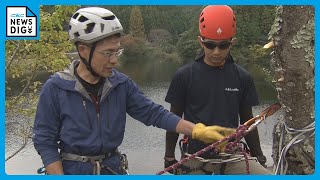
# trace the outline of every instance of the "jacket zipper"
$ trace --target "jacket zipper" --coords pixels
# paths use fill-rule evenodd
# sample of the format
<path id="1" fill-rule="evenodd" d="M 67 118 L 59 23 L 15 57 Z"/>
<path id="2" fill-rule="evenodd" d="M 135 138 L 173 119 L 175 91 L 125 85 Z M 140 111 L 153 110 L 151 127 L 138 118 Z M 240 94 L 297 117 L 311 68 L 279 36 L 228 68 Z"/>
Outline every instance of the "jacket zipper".
<path id="1" fill-rule="evenodd" d="M 109 102 L 108 97 L 112 89 L 114 89 L 115 86 L 112 86 L 103 97 L 108 99 L 105 100 L 107 101 L 106 104 L 107 108 L 105 109 L 108 109 L 109 103 L 108 105 Z M 106 121 L 107 127 L 108 129 L 110 127 L 110 123 L 109 118 L 105 118 L 108 120 L 106 120 L 107 122 Z M 107 116 L 108 117 L 108 113 Z"/>
<path id="2" fill-rule="evenodd" d="M 109 130 L 110 124 L 109 126 L 110 123 L 110 119 L 108 117 L 109 113 L 107 110 L 106 124 L 106 125 Z M 106 108 L 108 111 L 108 103 L 109 103 L 108 99 L 106 99 Z M 107 96 L 106 98 L 108 98 Z"/>
<path id="3" fill-rule="evenodd" d="M 95 106 L 96 111 L 96 115 L 97 125 L 99 133 L 100 139 L 102 140 L 101 128 L 100 113 L 100 105 L 99 100 L 100 100 L 99 96 L 95 96 L 91 94 L 90 95 L 91 99 L 92 99 Z M 101 140 L 101 147 L 103 150 L 103 144 Z"/>
<path id="4" fill-rule="evenodd" d="M 99 107 L 100 105 L 98 100 L 99 99 L 94 97 L 96 96 L 90 95 L 91 99 L 92 99 L 95 106 L 96 112 L 97 127 L 99 132 L 99 136 L 102 141 L 101 127 L 100 124 L 100 107 Z M 87 110 L 86 103 L 84 99 L 83 100 L 83 105 L 86 112 L 87 117 L 89 122 L 90 128 L 92 131 L 92 127 L 89 114 Z M 101 151 L 103 148 L 103 143 L 101 140 Z"/>
<path id="5" fill-rule="evenodd" d="M 95 98 L 97 99 L 95 102 L 96 110 L 97 124 L 98 124 L 99 134 L 101 141 L 101 150 L 103 150 L 103 143 L 101 129 L 100 113 L 100 108 L 99 97 Z"/>
<path id="6" fill-rule="evenodd" d="M 92 127 L 89 114 L 88 115 L 88 110 L 87 109 L 85 100 L 83 98 L 83 106 L 86 112 L 87 117 L 89 124 L 90 130 L 92 130 Z"/>

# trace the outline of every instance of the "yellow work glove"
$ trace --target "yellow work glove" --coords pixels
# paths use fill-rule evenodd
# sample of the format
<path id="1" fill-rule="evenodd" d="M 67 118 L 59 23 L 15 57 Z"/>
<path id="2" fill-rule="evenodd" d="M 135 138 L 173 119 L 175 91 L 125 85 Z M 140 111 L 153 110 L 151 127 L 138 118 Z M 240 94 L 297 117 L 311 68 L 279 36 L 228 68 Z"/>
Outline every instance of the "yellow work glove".
<path id="1" fill-rule="evenodd" d="M 227 128 L 219 126 L 205 126 L 204 124 L 200 123 L 199 123 L 195 125 L 192 131 L 192 138 L 195 139 L 196 139 L 208 144 L 208 143 L 212 143 L 220 140 L 236 132 L 236 129 L 231 128 Z M 222 143 L 225 144 L 226 146 L 226 143 Z"/>

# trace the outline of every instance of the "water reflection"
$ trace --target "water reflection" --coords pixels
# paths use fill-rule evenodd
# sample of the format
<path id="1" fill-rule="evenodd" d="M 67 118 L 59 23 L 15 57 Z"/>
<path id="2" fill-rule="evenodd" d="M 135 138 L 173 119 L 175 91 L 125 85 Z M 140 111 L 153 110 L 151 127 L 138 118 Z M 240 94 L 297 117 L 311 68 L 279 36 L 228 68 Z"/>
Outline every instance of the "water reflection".
<path id="1" fill-rule="evenodd" d="M 131 77 L 135 82 L 141 86 L 148 84 L 157 83 L 161 82 L 162 83 L 169 83 L 174 75 L 177 69 L 183 65 L 176 62 L 164 62 L 157 60 L 133 60 L 117 68 L 124 73 Z M 277 95 L 275 89 L 272 84 L 266 81 L 267 77 L 261 67 L 255 64 L 249 64 L 245 65 L 241 65 L 248 70 L 254 79 L 255 84 L 261 104 L 264 104 L 270 102 L 276 101 Z"/>

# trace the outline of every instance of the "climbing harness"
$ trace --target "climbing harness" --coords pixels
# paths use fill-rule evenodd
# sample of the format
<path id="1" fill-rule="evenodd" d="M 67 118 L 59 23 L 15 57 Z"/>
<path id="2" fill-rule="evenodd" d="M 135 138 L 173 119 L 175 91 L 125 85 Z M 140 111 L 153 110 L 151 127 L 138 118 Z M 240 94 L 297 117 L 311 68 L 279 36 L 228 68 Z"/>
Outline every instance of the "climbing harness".
<path id="1" fill-rule="evenodd" d="M 247 174 L 250 174 L 249 167 L 249 160 L 253 160 L 257 161 L 257 158 L 253 157 L 249 157 L 246 148 L 241 140 L 244 135 L 245 130 L 246 126 L 240 126 L 237 131 L 237 135 L 232 139 L 228 139 L 228 144 L 226 145 L 225 152 L 221 152 L 216 148 L 211 149 L 205 152 L 199 156 L 195 156 L 195 159 L 199 162 L 191 161 L 185 163 L 181 166 L 181 170 L 183 174 L 191 173 L 194 171 L 202 171 L 206 174 L 224 174 L 224 169 L 227 163 L 234 162 L 245 161 L 246 165 L 246 170 Z M 182 158 L 187 158 L 192 156 L 192 154 L 189 154 L 188 151 L 184 151 L 184 148 L 180 147 L 182 156 Z M 189 146 L 187 139 L 181 139 L 179 146 Z M 210 152 L 210 154 L 203 156 L 204 154 Z M 211 157 L 210 158 L 205 157 Z"/>
<path id="2" fill-rule="evenodd" d="M 280 136 L 279 145 L 279 150 L 278 161 L 274 169 L 274 173 L 275 175 L 280 174 L 286 174 L 288 167 L 288 163 L 286 157 L 286 155 L 290 147 L 293 145 L 303 142 L 313 136 L 314 136 L 315 132 L 315 122 L 313 121 L 312 123 L 303 128 L 299 130 L 294 129 L 289 127 L 283 122 Z M 287 134 L 295 135 L 289 142 L 287 145 L 283 146 L 283 144 L 285 132 L 289 133 Z"/>
<path id="3" fill-rule="evenodd" d="M 93 172 L 94 175 L 99 175 L 101 174 L 101 170 L 104 169 L 108 170 L 109 172 L 113 174 L 118 175 L 118 173 L 113 170 L 109 167 L 104 166 L 102 163 L 103 160 L 116 154 L 118 154 L 120 158 L 120 165 L 121 173 L 124 175 L 129 175 L 129 173 L 127 155 L 123 153 L 120 153 L 117 148 L 116 150 L 106 154 L 95 156 L 83 156 L 75 154 L 63 152 L 62 151 L 60 155 L 62 160 L 76 161 L 81 162 L 90 162 L 94 165 Z M 46 171 L 45 167 L 42 167 L 37 170 L 38 175 L 39 174 L 47 174 Z"/>
<path id="4" fill-rule="evenodd" d="M 227 153 L 231 153 L 239 147 L 240 140 L 247 134 L 254 129 L 264 120 L 268 117 L 272 115 L 278 110 L 282 107 L 279 103 L 275 103 L 261 112 L 260 114 L 250 119 L 243 124 L 238 127 L 236 133 L 230 135 L 221 140 L 217 141 L 206 147 L 200 150 L 195 153 L 184 158 L 178 162 L 172 165 L 157 173 L 157 175 L 160 175 L 177 168 L 184 164 L 188 161 L 197 157 L 208 151 L 213 149 L 219 145 L 223 143 L 227 143 L 225 152 Z M 243 157 L 245 158 L 246 162 L 247 169 L 247 173 L 249 173 L 249 161 L 248 163 L 249 158 L 246 153 L 243 153 Z"/>
<path id="5" fill-rule="evenodd" d="M 109 157 L 114 154 L 113 153 L 109 153 L 105 155 L 91 156 L 82 156 L 75 154 L 63 152 L 61 154 L 61 159 L 64 160 L 72 161 L 87 162 L 91 162 L 93 165 L 94 163 L 93 174 L 100 175 L 101 169 L 105 167 L 100 163 L 106 158 Z M 114 174 L 115 172 L 113 170 L 111 171 L 106 167 L 110 172 Z"/>
<path id="6" fill-rule="evenodd" d="M 247 161 L 252 160 L 257 162 L 257 158 L 255 157 L 249 157 L 242 153 L 243 152 L 240 152 L 236 153 L 231 153 L 233 154 L 225 153 L 219 153 L 216 158 L 212 159 L 208 159 L 197 156 L 194 159 L 198 161 L 189 161 L 184 164 L 183 164 L 181 168 L 184 174 L 192 173 L 192 171 L 200 171 L 198 170 L 205 172 L 205 174 L 224 174 L 224 170 L 226 166 L 227 163 L 233 163 L 243 161 Z M 193 155 L 191 154 L 185 153 L 185 157 L 189 157 Z M 248 164 L 246 168 L 248 174 L 248 166 L 249 168 Z"/>

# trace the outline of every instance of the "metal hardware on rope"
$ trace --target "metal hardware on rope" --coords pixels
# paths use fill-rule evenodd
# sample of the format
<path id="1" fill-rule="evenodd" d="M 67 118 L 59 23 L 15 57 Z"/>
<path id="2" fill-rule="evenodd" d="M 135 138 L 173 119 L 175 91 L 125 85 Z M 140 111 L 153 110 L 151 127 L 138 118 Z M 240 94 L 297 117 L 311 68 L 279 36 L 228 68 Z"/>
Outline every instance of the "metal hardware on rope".
<path id="1" fill-rule="evenodd" d="M 172 170 L 176 169 L 184 163 L 196 157 L 201 155 L 206 152 L 214 148 L 220 144 L 226 142 L 227 142 L 232 139 L 236 139 L 236 140 L 227 144 L 226 149 L 229 148 L 228 150 L 230 150 L 235 147 L 238 142 L 235 142 L 241 139 L 248 133 L 252 130 L 256 128 L 259 124 L 269 116 L 274 114 L 275 112 L 281 108 L 281 106 L 279 103 L 275 103 L 261 112 L 260 114 L 252 118 L 247 121 L 242 125 L 238 127 L 236 133 L 230 135 L 221 140 L 217 141 L 206 147 L 187 157 L 172 165 L 157 173 L 156 174 L 156 175 L 160 175 Z M 247 163 L 247 172 L 249 172 L 248 165 Z"/>
<path id="2" fill-rule="evenodd" d="M 283 122 L 282 126 L 281 135 L 280 133 L 279 148 L 278 161 L 276 165 L 273 170 L 275 175 L 280 174 L 286 174 L 288 167 L 288 163 L 286 157 L 286 155 L 288 151 L 291 146 L 305 141 L 307 139 L 315 135 L 315 122 L 313 121 L 312 123 L 301 129 L 297 130 L 289 127 Z M 283 146 L 284 140 L 284 133 L 287 132 L 288 134 L 295 135 L 287 144 Z"/>
<path id="3" fill-rule="evenodd" d="M 216 159 L 205 159 L 201 157 L 198 156 L 193 159 L 195 159 L 199 160 L 201 162 L 205 163 L 218 164 L 232 162 L 237 162 L 241 161 L 246 160 L 243 154 L 243 153 L 238 152 L 240 153 L 233 154 L 221 153 L 219 153 L 219 159 L 215 158 Z M 248 160 L 257 160 L 257 158 L 255 157 L 248 157 Z M 186 156 L 191 156 L 191 154 L 185 153 Z"/>

